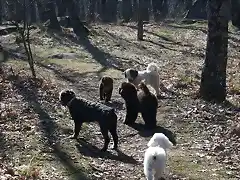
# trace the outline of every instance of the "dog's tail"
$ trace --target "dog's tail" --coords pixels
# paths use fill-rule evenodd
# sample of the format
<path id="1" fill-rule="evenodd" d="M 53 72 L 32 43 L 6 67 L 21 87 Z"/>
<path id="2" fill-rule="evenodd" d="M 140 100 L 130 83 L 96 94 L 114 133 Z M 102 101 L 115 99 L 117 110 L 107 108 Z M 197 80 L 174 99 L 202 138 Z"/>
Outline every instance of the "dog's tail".
<path id="1" fill-rule="evenodd" d="M 139 88 L 147 95 L 150 94 L 150 91 L 144 82 L 142 82 L 139 84 Z"/>
<path id="2" fill-rule="evenodd" d="M 149 63 L 147 67 L 147 71 L 153 72 L 157 72 L 157 74 L 159 69 L 156 63 Z"/>

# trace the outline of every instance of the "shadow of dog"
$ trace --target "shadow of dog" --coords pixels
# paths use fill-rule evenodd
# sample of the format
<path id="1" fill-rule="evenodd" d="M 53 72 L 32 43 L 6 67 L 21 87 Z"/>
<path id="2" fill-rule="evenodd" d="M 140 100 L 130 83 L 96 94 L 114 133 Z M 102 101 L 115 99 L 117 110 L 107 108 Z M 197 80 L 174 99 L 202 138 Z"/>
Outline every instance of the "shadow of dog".
<path id="1" fill-rule="evenodd" d="M 119 149 L 115 150 L 117 154 L 117 155 L 110 153 L 112 152 L 106 151 L 104 152 L 102 151 L 97 147 L 87 142 L 82 138 L 79 138 L 78 140 L 77 138 L 78 144 L 76 144 L 76 148 L 78 149 L 79 153 L 83 154 L 82 155 L 94 158 L 101 158 L 114 160 L 124 162 L 122 163 L 133 164 L 138 164 L 139 162 L 137 161 L 132 157 L 125 154 L 120 150 Z"/>

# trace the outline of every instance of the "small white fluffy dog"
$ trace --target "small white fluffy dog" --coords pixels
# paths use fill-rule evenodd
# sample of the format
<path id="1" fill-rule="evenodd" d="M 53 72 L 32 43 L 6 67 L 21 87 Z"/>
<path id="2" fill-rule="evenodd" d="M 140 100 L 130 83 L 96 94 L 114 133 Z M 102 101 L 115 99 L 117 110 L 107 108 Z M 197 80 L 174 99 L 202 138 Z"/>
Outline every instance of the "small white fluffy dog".
<path id="1" fill-rule="evenodd" d="M 141 81 L 144 81 L 146 85 L 147 84 L 151 86 L 155 89 L 156 95 L 159 96 L 160 94 L 160 84 L 159 73 L 159 69 L 156 63 L 149 63 L 146 69 L 147 70 L 139 71 L 138 71 L 134 69 L 130 68 L 125 70 L 124 72 L 125 78 L 127 78 L 129 82 L 133 83 L 137 88 Z"/>
<path id="2" fill-rule="evenodd" d="M 169 139 L 162 133 L 155 133 L 148 143 L 148 145 L 147 143 L 148 148 L 145 153 L 144 160 L 144 173 L 147 179 L 148 180 L 157 180 L 161 178 L 165 170 L 167 157 L 166 149 L 171 148 L 172 148 L 173 145 Z"/>

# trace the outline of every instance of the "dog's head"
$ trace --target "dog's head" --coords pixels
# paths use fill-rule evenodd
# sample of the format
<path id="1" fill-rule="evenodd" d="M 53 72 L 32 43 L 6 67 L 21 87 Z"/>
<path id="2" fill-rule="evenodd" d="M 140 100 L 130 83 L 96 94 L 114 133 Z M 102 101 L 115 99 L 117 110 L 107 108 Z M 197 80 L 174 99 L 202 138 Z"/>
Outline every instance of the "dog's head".
<path id="1" fill-rule="evenodd" d="M 137 90 L 133 84 L 132 83 L 124 82 L 123 82 L 120 87 L 119 89 L 119 93 L 124 100 L 126 100 L 137 97 Z"/>
<path id="2" fill-rule="evenodd" d="M 124 73 L 125 78 L 126 78 L 130 81 L 128 82 L 133 82 L 135 80 L 138 75 L 138 71 L 131 68 L 130 68 L 124 71 Z"/>
<path id="3" fill-rule="evenodd" d="M 62 90 L 59 94 L 59 100 L 62 106 L 67 106 L 76 96 L 74 91 L 72 90 L 71 90 L 65 89 L 67 90 Z"/>
<path id="4" fill-rule="evenodd" d="M 166 150 L 167 149 L 168 149 L 172 148 L 173 144 L 172 143 L 168 138 L 167 136 L 166 136 L 162 133 L 155 133 L 150 140 L 147 145 L 149 146 L 147 147 L 152 147 L 159 146 Z"/>

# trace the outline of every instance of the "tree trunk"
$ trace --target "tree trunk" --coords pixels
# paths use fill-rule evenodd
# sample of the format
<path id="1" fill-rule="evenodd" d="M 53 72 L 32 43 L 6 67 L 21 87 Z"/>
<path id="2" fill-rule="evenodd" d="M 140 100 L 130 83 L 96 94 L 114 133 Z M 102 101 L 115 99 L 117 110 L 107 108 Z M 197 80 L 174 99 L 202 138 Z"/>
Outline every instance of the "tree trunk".
<path id="1" fill-rule="evenodd" d="M 56 0 L 57 9 L 58 11 L 57 15 L 60 17 L 62 17 L 66 15 L 66 5 L 65 0 Z"/>
<path id="2" fill-rule="evenodd" d="M 101 0 L 101 10 L 100 17 L 102 21 L 105 21 L 106 17 L 106 8 L 107 10 L 106 6 L 107 7 L 106 4 L 107 4 L 106 1 L 107 0 Z"/>
<path id="3" fill-rule="evenodd" d="M 207 0 L 199 0 L 195 1 L 193 5 L 190 6 L 190 1 L 188 5 L 190 9 L 189 10 L 186 16 L 186 18 L 191 19 L 207 19 L 207 15 L 206 8 Z"/>
<path id="4" fill-rule="evenodd" d="M 24 18 L 23 16 L 25 16 L 23 14 L 27 12 L 24 12 L 24 8 L 22 3 L 19 1 L 15 1 L 16 15 L 14 20 L 15 20 L 19 22 L 25 19 Z"/>
<path id="5" fill-rule="evenodd" d="M 96 2 L 97 4 L 96 0 L 90 0 L 89 9 L 88 19 L 90 22 L 95 21 L 95 16 Z"/>
<path id="6" fill-rule="evenodd" d="M 231 4 L 232 10 L 231 8 L 232 12 L 231 10 L 232 14 L 232 23 L 235 27 L 240 28 L 240 2 L 237 0 L 232 0 L 231 3 L 232 1 L 232 6 Z"/>
<path id="7" fill-rule="evenodd" d="M 131 0 L 122 0 L 122 8 L 121 6 L 122 15 L 124 22 L 129 22 L 132 16 L 132 4 Z"/>
<path id="8" fill-rule="evenodd" d="M 41 22 L 46 22 L 48 19 L 47 14 L 46 16 L 44 5 L 42 1 L 43 0 L 37 0 L 38 15 L 39 18 Z"/>
<path id="9" fill-rule="evenodd" d="M 2 24 L 3 14 L 3 5 L 2 0 L 0 0 L 0 26 Z"/>
<path id="10" fill-rule="evenodd" d="M 229 0 L 208 0 L 208 35 L 207 40 L 206 55 L 203 69 L 202 73 L 200 89 L 200 94 L 202 98 L 208 101 L 219 102 L 223 102 L 226 97 L 226 67 L 227 63 L 228 41 L 228 19 L 224 13 L 225 8 L 229 8 Z"/>
<path id="11" fill-rule="evenodd" d="M 46 11 L 47 15 L 50 20 L 50 23 L 49 28 L 56 30 L 61 30 L 61 28 L 58 20 L 56 14 L 56 10 L 55 12 L 56 8 L 55 3 L 53 1 L 49 1 L 46 5 L 47 10 Z"/>
<path id="12" fill-rule="evenodd" d="M 143 8 L 142 5 L 143 7 L 143 0 L 139 0 L 138 13 L 138 26 L 137 39 L 139 40 L 143 40 L 143 16 L 142 18 L 143 12 L 142 13 Z"/>
<path id="13" fill-rule="evenodd" d="M 137 21 L 138 19 L 138 4 L 137 0 L 133 0 L 133 20 Z"/>
<path id="14" fill-rule="evenodd" d="M 30 3 L 30 10 L 31 18 L 30 16 L 31 20 L 31 23 L 36 23 L 37 19 L 36 15 L 37 17 L 37 15 L 36 11 L 37 13 L 36 8 L 36 2 L 34 1 Z"/>
<path id="15" fill-rule="evenodd" d="M 88 35 L 89 31 L 83 24 L 80 20 L 80 19 L 76 10 L 76 4 L 75 0 L 68 0 L 67 4 L 67 8 L 70 14 L 70 17 L 71 25 L 73 28 L 74 33 L 79 36 L 82 35 L 82 37 L 86 37 L 84 36 Z"/>
<path id="16" fill-rule="evenodd" d="M 107 15 L 105 19 L 107 22 L 116 22 L 117 20 L 117 6 L 118 0 L 108 0 L 107 5 Z"/>

